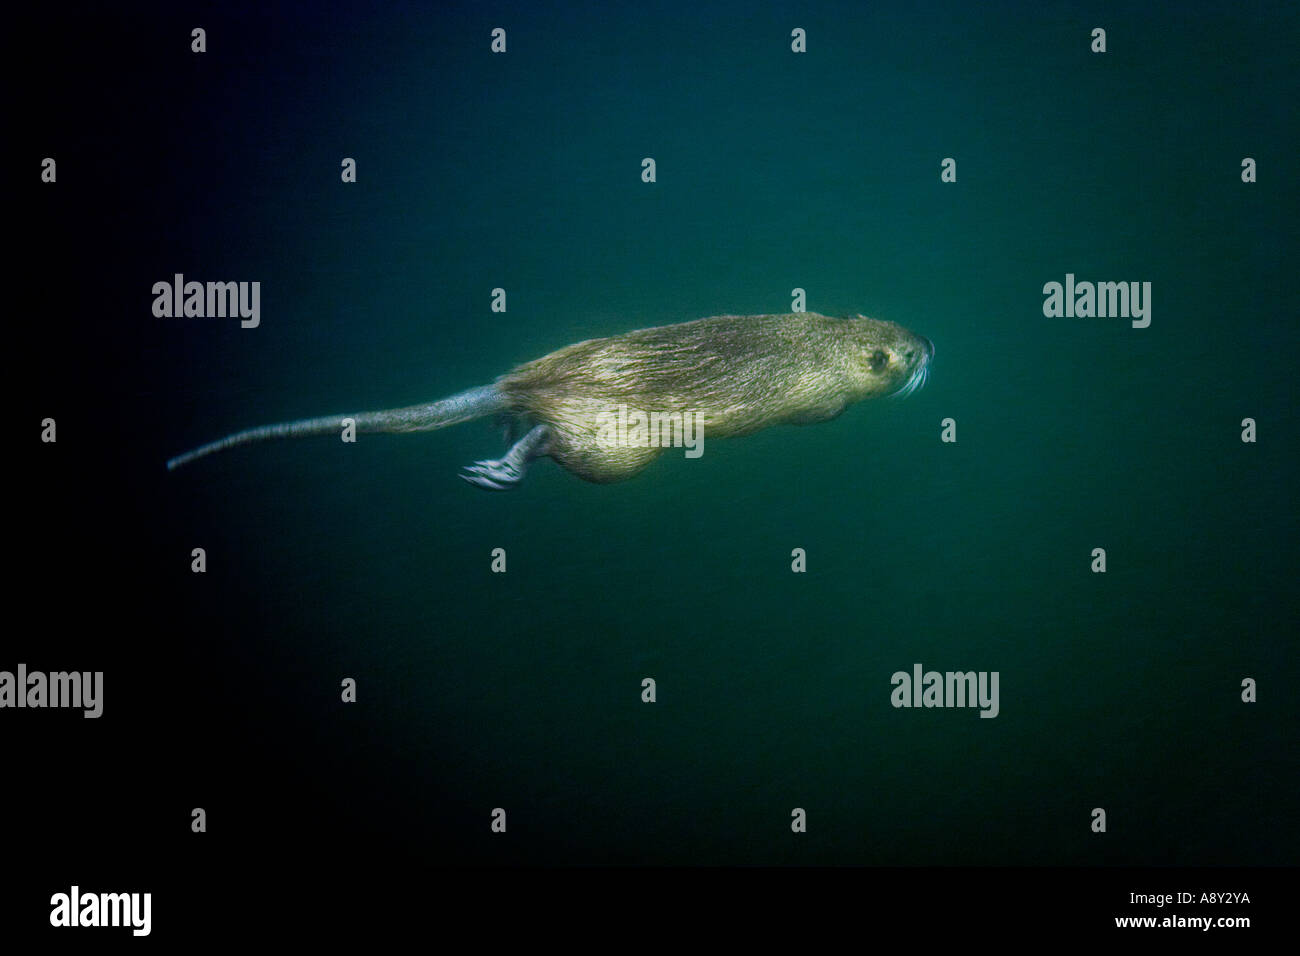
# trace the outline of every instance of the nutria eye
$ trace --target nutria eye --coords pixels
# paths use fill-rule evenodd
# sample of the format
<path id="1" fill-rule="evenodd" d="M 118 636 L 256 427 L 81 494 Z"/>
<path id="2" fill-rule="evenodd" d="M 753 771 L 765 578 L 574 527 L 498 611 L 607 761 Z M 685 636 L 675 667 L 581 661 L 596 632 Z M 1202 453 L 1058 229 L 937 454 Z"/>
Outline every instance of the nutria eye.
<path id="1" fill-rule="evenodd" d="M 885 367 L 888 361 L 888 357 L 884 351 L 880 350 L 876 350 L 870 358 L 869 363 L 871 369 L 878 372 Z"/>

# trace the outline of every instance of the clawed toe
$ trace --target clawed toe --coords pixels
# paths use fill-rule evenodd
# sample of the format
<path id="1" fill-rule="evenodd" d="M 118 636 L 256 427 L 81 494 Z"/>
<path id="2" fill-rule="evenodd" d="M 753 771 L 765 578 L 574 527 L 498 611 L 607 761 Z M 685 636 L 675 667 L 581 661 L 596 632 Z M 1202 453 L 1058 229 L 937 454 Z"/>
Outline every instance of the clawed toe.
<path id="1" fill-rule="evenodd" d="M 474 476 L 462 473 L 460 477 L 468 483 L 485 490 L 504 491 L 512 490 L 515 485 L 502 485 L 484 477 Z"/>

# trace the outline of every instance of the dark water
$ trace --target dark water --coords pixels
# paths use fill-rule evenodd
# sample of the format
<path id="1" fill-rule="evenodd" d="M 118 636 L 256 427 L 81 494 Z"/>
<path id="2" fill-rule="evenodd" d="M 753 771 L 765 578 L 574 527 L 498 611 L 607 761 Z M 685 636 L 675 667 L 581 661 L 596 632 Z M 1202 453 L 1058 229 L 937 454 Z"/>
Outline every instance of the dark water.
<path id="1" fill-rule="evenodd" d="M 77 763 L 28 738 L 13 745 L 49 789 L 27 812 L 38 832 L 85 813 L 77 781 L 97 780 L 102 825 L 83 838 L 90 857 L 146 845 L 181 854 L 192 806 L 209 810 L 212 863 L 360 855 L 435 863 L 1295 864 L 1297 556 L 1295 5 L 830 5 L 589 5 L 556 10 L 485 4 L 310 12 L 286 7 L 34 15 L 25 39 L 59 77 L 28 104 L 20 181 L 33 184 L 36 154 L 58 157 L 58 186 L 23 185 L 36 210 L 16 280 L 38 291 L 18 321 L 22 435 L 47 414 L 58 419 L 58 445 L 21 453 L 22 509 L 41 523 L 22 539 L 21 599 L 46 609 L 41 627 L 8 639 L 4 665 L 105 670 L 106 718 L 40 724 Z M 787 312 L 796 286 L 812 311 L 889 318 L 935 341 L 931 382 L 910 399 L 859 404 L 833 422 L 710 444 L 697 462 L 672 452 L 631 482 L 595 487 L 542 461 L 514 494 L 486 495 L 456 480 L 460 466 L 505 450 L 490 421 L 426 435 L 304 440 L 240 448 L 167 475 L 164 459 L 247 425 L 438 399 L 579 339 L 718 314 Z M 262 323 L 152 317 L 150 287 L 179 272 L 194 280 L 260 280 Z M 1000 672 L 1000 711 L 892 708 L 890 675 L 925 668 Z M 1070 273 L 1082 280 L 1151 282 L 1151 321 L 1044 317 L 1042 285 Z M 207 27 L 209 53 L 187 51 L 192 26 Z M 508 810 L 507 837 L 489 832 L 491 808 Z M 492 27 L 507 28 L 508 53 L 488 53 Z M 1108 53 L 1089 52 L 1092 27 L 1107 28 Z M 189 573 L 191 548 L 206 548 L 208 573 Z M 358 183 L 339 182 L 343 156 L 358 160 Z M 489 573 L 491 549 L 507 549 L 508 573 Z M 789 52 L 793 27 L 807 29 L 808 54 Z M 342 678 L 358 681 L 358 703 L 339 702 Z M 1258 160 L 1258 183 L 1240 181 L 1242 157 Z M 1240 702 L 1244 677 L 1259 681 L 1258 703 Z M 808 833 L 790 833 L 793 807 L 807 810 Z M 957 159 L 957 183 L 940 183 L 942 158 Z M 1093 807 L 1107 810 L 1107 834 L 1089 831 Z M 807 573 L 791 573 L 791 549 L 807 549 Z M 1095 547 L 1107 549 L 1106 574 L 1088 570 Z M 656 679 L 658 702 L 641 703 L 642 678 Z M 490 311 L 493 288 L 507 289 L 508 312 Z M 657 160 L 657 183 L 639 180 L 645 156 Z M 1257 420 L 1258 442 L 1239 440 L 1245 417 Z"/>

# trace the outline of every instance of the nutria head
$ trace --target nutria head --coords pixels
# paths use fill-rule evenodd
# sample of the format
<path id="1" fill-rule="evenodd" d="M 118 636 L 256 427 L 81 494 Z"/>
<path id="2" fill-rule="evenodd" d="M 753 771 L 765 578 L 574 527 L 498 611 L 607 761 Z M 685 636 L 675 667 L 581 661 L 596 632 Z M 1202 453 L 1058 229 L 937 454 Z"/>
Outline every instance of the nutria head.
<path id="1" fill-rule="evenodd" d="M 845 334 L 852 345 L 851 371 L 859 399 L 888 395 L 907 395 L 924 385 L 928 375 L 929 363 L 934 354 L 934 345 L 929 339 L 915 334 L 894 323 L 858 316 L 844 321 Z"/>

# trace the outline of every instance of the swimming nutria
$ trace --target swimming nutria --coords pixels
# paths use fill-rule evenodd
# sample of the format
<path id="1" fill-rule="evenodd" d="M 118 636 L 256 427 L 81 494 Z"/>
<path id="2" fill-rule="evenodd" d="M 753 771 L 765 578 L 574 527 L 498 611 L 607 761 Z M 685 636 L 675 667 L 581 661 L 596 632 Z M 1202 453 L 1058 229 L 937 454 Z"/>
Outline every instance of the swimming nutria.
<path id="1" fill-rule="evenodd" d="M 719 316 L 579 342 L 515 368 L 491 385 L 472 389 L 436 402 L 382 411 L 323 417 L 249 429 L 175 457 L 166 463 L 169 470 L 214 451 L 265 438 L 341 433 L 346 418 L 354 421 L 357 432 L 424 432 L 502 412 L 530 428 L 500 460 L 487 460 L 468 467 L 461 478 L 484 489 L 506 490 L 520 483 L 530 460 L 548 455 L 570 472 L 589 482 L 606 483 L 632 478 L 658 456 L 664 448 L 632 442 L 610 442 L 602 431 L 621 407 L 659 416 L 692 416 L 709 438 L 742 436 L 775 424 L 804 424 L 832 420 L 850 404 L 875 396 L 909 393 L 925 384 L 933 343 L 892 323 L 867 318 L 835 319 L 808 312 L 781 315 Z"/>

